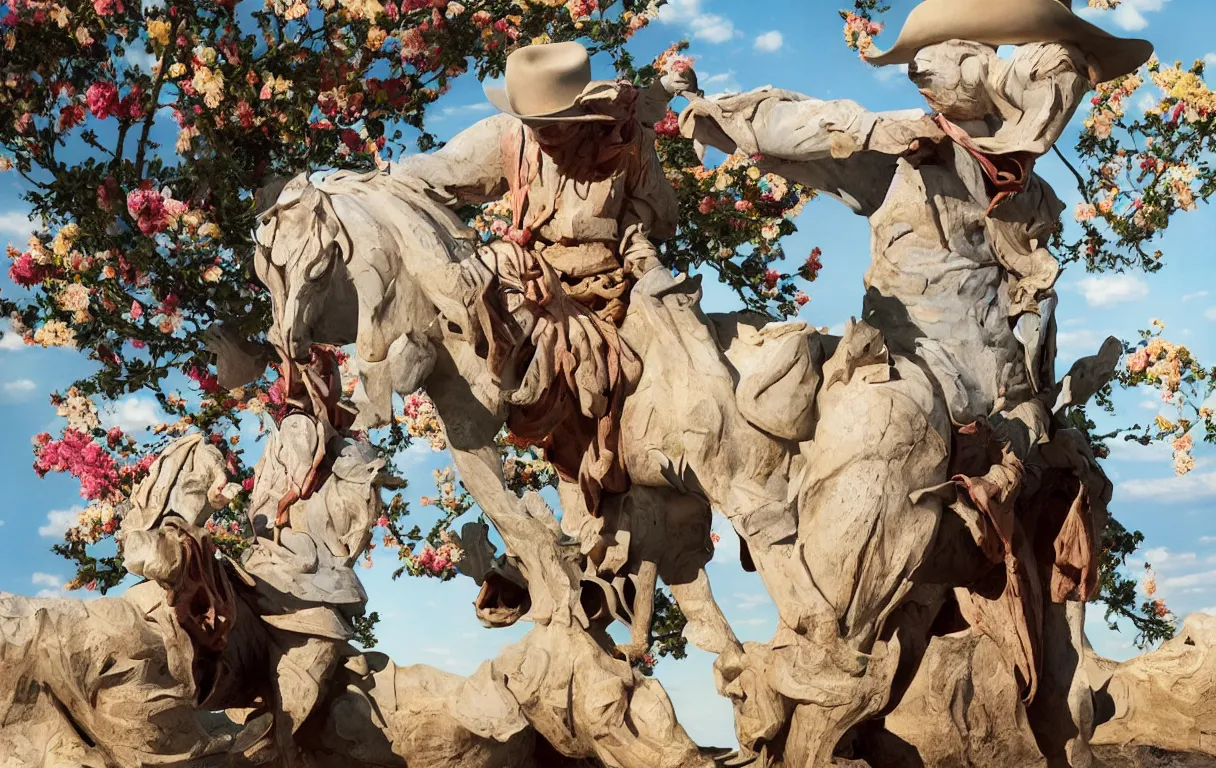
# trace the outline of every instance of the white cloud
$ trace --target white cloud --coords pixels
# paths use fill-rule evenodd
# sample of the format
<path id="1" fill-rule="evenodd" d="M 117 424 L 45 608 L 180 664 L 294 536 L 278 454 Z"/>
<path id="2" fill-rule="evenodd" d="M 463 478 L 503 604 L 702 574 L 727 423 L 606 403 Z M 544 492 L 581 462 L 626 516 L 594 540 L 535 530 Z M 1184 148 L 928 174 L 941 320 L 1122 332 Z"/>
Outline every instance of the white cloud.
<path id="1" fill-rule="evenodd" d="M 1216 544 L 1216 536 L 1202 536 L 1197 540 L 1201 544 Z"/>
<path id="2" fill-rule="evenodd" d="M 15 351 L 25 349 L 26 345 L 21 335 L 12 331 L 11 324 L 7 321 L 0 323 L 0 333 L 4 333 L 0 340 L 0 350 L 5 351 Z"/>
<path id="3" fill-rule="evenodd" d="M 1088 276 L 1078 281 L 1077 288 L 1083 295 L 1088 305 L 1092 307 L 1104 307 L 1141 300 L 1149 295 L 1149 285 L 1141 278 L 1129 275 L 1112 274 L 1099 276 Z"/>
<path id="4" fill-rule="evenodd" d="M 1091 354 L 1097 351 L 1106 337 L 1100 335 L 1089 329 L 1079 329 L 1071 331 L 1057 331 L 1057 345 L 1060 351 L 1065 354 L 1076 353 Z"/>
<path id="5" fill-rule="evenodd" d="M 36 223 L 26 214 L 11 211 L 0 214 L 0 236 L 11 236 L 12 240 L 24 244 L 37 227 Z"/>
<path id="6" fill-rule="evenodd" d="M 760 606 L 772 604 L 772 599 L 767 593 L 756 593 L 754 594 L 736 594 L 737 599 L 736 606 L 738 610 L 751 610 Z"/>
<path id="7" fill-rule="evenodd" d="M 1143 558 L 1157 570 L 1162 571 L 1174 570 L 1192 565 L 1198 560 L 1195 552 L 1173 552 L 1166 547 L 1155 547 L 1143 551 Z"/>
<path id="8" fill-rule="evenodd" d="M 759 617 L 750 617 L 752 618 L 738 619 L 729 622 L 734 626 L 763 626 L 772 623 L 771 618 Z"/>
<path id="9" fill-rule="evenodd" d="M 1133 463 L 1169 463 L 1172 459 L 1172 450 L 1169 444 L 1162 442 L 1155 442 L 1148 445 L 1143 445 L 1137 442 L 1117 438 L 1106 441 L 1110 452 L 1109 460 Z"/>
<path id="10" fill-rule="evenodd" d="M 713 44 L 723 43 L 735 36 L 734 24 L 731 20 L 718 14 L 703 12 L 701 0 L 673 0 L 661 8 L 658 19 L 661 23 L 680 25 L 689 30 L 694 38 Z"/>
<path id="11" fill-rule="evenodd" d="M 135 432 L 146 429 L 153 425 L 163 422 L 166 418 L 158 403 L 153 398 L 140 398 L 136 396 L 130 396 L 102 410 L 100 416 L 102 421 L 109 427 L 117 426 L 124 432 Z"/>
<path id="12" fill-rule="evenodd" d="M 32 585 L 56 588 L 61 586 L 63 582 L 62 578 L 56 575 L 39 572 L 34 572 L 31 576 Z"/>
<path id="13" fill-rule="evenodd" d="M 754 42 L 754 46 L 757 51 L 766 52 L 775 52 L 779 50 L 783 47 L 784 39 L 781 31 L 773 30 L 762 34 L 756 37 Z"/>
<path id="14" fill-rule="evenodd" d="M 1209 290 L 1200 290 L 1190 293 L 1184 294 L 1181 298 L 1182 302 L 1186 303 L 1198 298 L 1203 298 L 1209 295 Z M 1216 56 L 1216 54 L 1208 54 L 1211 55 Z"/>
<path id="15" fill-rule="evenodd" d="M 22 395 L 34 391 L 37 387 L 36 383 L 29 379 L 24 378 L 6 382 L 0 385 L 6 395 Z"/>
<path id="16" fill-rule="evenodd" d="M 1211 307 L 1203 312 L 1205 319 L 1211 321 L 1216 321 L 1216 307 Z"/>
<path id="17" fill-rule="evenodd" d="M 905 78 L 909 72 L 907 63 L 895 66 L 889 66 L 873 67 L 873 73 L 875 78 L 884 83 L 891 82 Z"/>
<path id="18" fill-rule="evenodd" d="M 1123 2 L 1107 15 L 1107 12 L 1083 6 L 1077 10 L 1079 15 L 1091 21 L 1107 18 L 1116 26 L 1123 30 L 1133 32 L 1142 30 L 1149 26 L 1149 20 L 1143 15 L 1147 13 L 1159 12 L 1169 0 L 1123 0 Z"/>
<path id="19" fill-rule="evenodd" d="M 493 105 L 487 101 L 455 106 L 446 106 L 439 110 L 439 119 L 465 114 L 471 114 L 489 112 L 494 110 Z"/>
<path id="20" fill-rule="evenodd" d="M 1167 498 L 1175 502 L 1189 502 L 1204 499 L 1216 498 L 1216 471 L 1203 473 L 1193 471 L 1187 475 L 1127 481 L 1119 484 L 1116 498 L 1123 500 L 1141 500 Z"/>
<path id="21" fill-rule="evenodd" d="M 1205 591 L 1216 584 L 1216 570 L 1192 573 L 1166 578 L 1160 582 L 1160 586 L 1169 589 L 1184 589 L 1197 588 L 1190 591 Z"/>
<path id="22" fill-rule="evenodd" d="M 708 98 L 712 100 L 719 96 L 731 93 L 737 93 L 741 91 L 741 86 L 738 81 L 734 70 L 729 70 L 725 72 L 709 74 L 698 76 L 699 86 L 709 94 Z"/>
<path id="23" fill-rule="evenodd" d="M 83 509 L 80 505 L 75 505 L 67 510 L 53 510 L 47 513 L 47 524 L 38 528 L 38 532 L 40 536 L 52 538 L 59 538 L 75 523 Z"/>

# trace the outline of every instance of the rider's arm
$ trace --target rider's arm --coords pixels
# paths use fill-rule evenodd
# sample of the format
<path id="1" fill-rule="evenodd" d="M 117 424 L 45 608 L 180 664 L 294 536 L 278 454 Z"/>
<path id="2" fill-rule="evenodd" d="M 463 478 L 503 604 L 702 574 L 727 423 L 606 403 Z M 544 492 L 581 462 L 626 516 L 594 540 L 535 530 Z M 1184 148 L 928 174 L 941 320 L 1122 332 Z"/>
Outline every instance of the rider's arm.
<path id="1" fill-rule="evenodd" d="M 393 176 L 408 176 L 422 181 L 437 190 L 442 190 L 462 204 L 480 204 L 498 199 L 506 192 L 507 184 L 503 170 L 502 137 L 507 130 L 518 130 L 518 120 L 506 114 L 500 114 L 480 121 L 458 134 L 442 148 L 433 152 L 407 156 L 393 165 L 391 172 Z"/>

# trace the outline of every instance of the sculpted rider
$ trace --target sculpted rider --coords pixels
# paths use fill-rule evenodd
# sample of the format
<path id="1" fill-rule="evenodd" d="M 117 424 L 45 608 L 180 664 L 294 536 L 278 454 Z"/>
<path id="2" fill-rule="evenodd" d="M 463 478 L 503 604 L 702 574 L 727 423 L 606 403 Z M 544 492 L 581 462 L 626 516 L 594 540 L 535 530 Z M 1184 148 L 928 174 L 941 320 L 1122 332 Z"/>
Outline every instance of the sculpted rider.
<path id="1" fill-rule="evenodd" d="M 909 486 L 909 466 L 877 465 L 870 445 L 886 437 L 894 418 L 871 425 L 860 409 L 826 389 L 816 401 L 821 417 L 815 439 L 802 445 L 804 465 L 798 509 L 802 559 L 846 646 L 864 653 L 915 610 L 899 608 L 908 600 L 929 606 L 919 621 L 931 621 L 941 603 L 921 586 L 940 564 L 925 561 L 939 524 L 932 515 L 906 516 L 938 494 L 962 515 L 989 559 L 1006 567 L 955 595 L 965 622 L 994 637 L 1011 664 L 1026 700 L 1033 699 L 1043 667 L 1044 630 L 1069 636 L 1062 613 L 1042 602 L 1084 601 L 1096 590 L 1097 553 L 1110 487 L 1080 437 L 1052 415 L 1091 396 L 1096 387 L 1076 386 L 1092 369 L 1108 377 L 1121 352 L 1111 339 L 1098 358 L 1081 362 L 1064 382 L 1055 382 L 1053 306 L 1058 264 L 1044 246 L 1064 207 L 1033 169 L 1034 160 L 1051 148 L 1092 86 L 1134 70 L 1152 54 L 1147 41 L 1116 39 L 1078 18 L 1060 0 L 978 4 L 960 0 L 927 0 L 914 9 L 894 48 L 869 60 L 879 65 L 903 64 L 935 113 L 931 123 L 921 112 L 871 113 L 849 100 L 826 102 L 770 88 L 708 102 L 696 98 L 680 118 L 683 134 L 726 151 L 762 155 L 762 168 L 835 196 L 872 224 L 872 254 L 862 318 L 881 333 L 888 352 L 927 373 L 927 380 L 905 375 L 891 383 L 912 400 L 936 428 L 938 444 L 920 439 L 911 448 L 925 458 L 950 455 L 948 475 L 956 479 L 931 487 Z M 807 756 L 815 765 L 831 758 L 833 727 L 825 727 Z M 889 507 L 898 488 L 907 488 L 913 508 L 873 515 L 878 504 Z M 758 745 L 779 735 L 760 726 L 746 733 L 740 739 Z M 999 59 L 995 47 L 1018 45 L 1010 60 Z M 861 716 L 828 716 L 846 727 Z M 869 503 L 863 488 L 886 488 Z M 919 474 L 926 482 L 940 469 Z"/>

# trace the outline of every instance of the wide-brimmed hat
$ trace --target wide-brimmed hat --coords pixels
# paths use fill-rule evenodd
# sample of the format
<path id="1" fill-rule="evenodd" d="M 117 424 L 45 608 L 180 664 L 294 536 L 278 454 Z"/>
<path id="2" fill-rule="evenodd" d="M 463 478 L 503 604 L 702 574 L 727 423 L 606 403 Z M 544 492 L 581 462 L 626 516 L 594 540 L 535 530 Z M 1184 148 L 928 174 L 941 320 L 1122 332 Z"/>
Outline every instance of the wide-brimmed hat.
<path id="1" fill-rule="evenodd" d="M 501 111 L 527 122 L 537 124 L 584 121 L 606 121 L 614 119 L 607 115 L 596 113 L 579 103 L 581 96 L 593 86 L 590 58 L 586 49 L 577 42 L 530 45 L 516 50 L 509 55 L 506 62 L 505 87 L 486 87 L 485 92 L 490 103 Z"/>
<path id="2" fill-rule="evenodd" d="M 876 65 L 909 64 L 922 48 L 956 39 L 972 41 L 995 46 L 1037 43 L 1071 43 L 1085 52 L 1103 80 L 1110 80 L 1134 71 L 1152 56 L 1154 46 L 1147 40 L 1116 37 L 1072 13 L 1071 0 L 923 0 L 909 15 L 895 43 L 889 50 L 867 57 L 868 61 Z"/>

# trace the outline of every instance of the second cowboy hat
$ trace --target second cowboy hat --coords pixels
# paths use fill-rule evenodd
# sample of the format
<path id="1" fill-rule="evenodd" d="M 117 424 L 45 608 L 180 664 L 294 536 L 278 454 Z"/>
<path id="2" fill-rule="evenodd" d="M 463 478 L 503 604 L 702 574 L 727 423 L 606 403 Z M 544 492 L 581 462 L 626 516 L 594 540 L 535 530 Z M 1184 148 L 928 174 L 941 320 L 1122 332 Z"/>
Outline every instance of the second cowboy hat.
<path id="1" fill-rule="evenodd" d="M 588 121 L 611 121 L 611 116 L 595 113 L 579 103 L 580 99 L 592 84 L 590 57 L 584 47 L 576 42 L 530 45 L 516 50 L 509 55 L 506 62 L 504 88 L 485 88 L 486 96 L 493 106 L 501 111 L 533 124 Z"/>
<path id="2" fill-rule="evenodd" d="M 1147 40 L 1115 37 L 1073 13 L 1070 0 L 925 0 L 912 10 L 894 45 L 888 50 L 866 58 L 875 65 L 909 64 L 921 49 L 953 39 L 967 40 L 995 46 L 1053 42 L 1073 44 L 1086 53 L 1103 80 L 1110 80 L 1134 71 L 1152 55 L 1153 45 Z"/>

